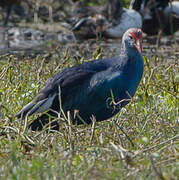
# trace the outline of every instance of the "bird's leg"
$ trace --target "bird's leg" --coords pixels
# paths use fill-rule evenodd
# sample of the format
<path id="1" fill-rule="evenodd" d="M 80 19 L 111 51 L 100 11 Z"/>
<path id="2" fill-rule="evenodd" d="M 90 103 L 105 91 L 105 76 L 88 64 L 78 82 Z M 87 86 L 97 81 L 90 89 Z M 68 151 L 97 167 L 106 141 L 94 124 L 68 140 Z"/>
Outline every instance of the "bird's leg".
<path id="1" fill-rule="evenodd" d="M 6 17 L 5 18 L 3 24 L 5 27 L 7 25 L 9 18 L 12 8 L 12 5 L 11 5 L 7 7 Z"/>

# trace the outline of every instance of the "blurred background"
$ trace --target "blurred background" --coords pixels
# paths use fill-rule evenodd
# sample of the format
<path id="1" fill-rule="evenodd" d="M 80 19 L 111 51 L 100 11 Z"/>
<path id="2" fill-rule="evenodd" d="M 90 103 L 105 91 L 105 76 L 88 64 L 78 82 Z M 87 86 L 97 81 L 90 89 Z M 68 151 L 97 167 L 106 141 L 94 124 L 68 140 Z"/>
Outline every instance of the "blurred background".
<path id="1" fill-rule="evenodd" d="M 117 47 L 122 35 L 128 28 L 133 27 L 142 28 L 145 34 L 145 42 L 147 47 L 147 43 L 158 47 L 160 44 L 169 45 L 179 42 L 179 38 L 177 31 L 179 28 L 179 1 L 165 0 L 85 0 L 0 0 L 0 51 L 1 55 L 8 53 L 19 55 L 33 56 L 37 54 L 41 54 L 55 48 L 73 46 L 77 43 L 82 45 L 84 41 L 101 43 L 100 47 L 107 45 L 113 50 Z"/>

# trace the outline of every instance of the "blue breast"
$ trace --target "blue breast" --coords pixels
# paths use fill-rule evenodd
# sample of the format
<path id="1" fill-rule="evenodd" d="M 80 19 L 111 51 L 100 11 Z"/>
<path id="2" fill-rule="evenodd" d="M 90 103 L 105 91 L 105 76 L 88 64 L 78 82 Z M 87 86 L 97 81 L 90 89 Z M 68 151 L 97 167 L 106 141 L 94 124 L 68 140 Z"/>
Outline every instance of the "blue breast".
<path id="1" fill-rule="evenodd" d="M 95 116 L 97 121 L 101 121 L 107 119 L 111 117 L 120 111 L 121 107 L 122 107 L 129 103 L 129 99 L 134 96 L 135 93 L 143 74 L 143 60 L 141 56 L 139 56 L 135 62 L 130 64 L 126 64 L 126 68 L 125 66 L 121 69 L 120 70 L 121 66 L 120 65 L 118 70 L 118 65 L 114 65 L 110 70 L 97 74 L 91 79 L 89 83 L 90 85 L 89 89 L 85 89 L 85 91 L 81 90 L 81 93 L 84 95 L 80 98 L 83 99 L 83 106 L 81 103 L 79 104 L 80 112 L 80 116 L 84 118 L 87 123 L 91 121 L 90 118 L 92 114 Z M 116 105 L 111 101 L 117 102 L 122 101 L 124 101 L 123 102 Z"/>

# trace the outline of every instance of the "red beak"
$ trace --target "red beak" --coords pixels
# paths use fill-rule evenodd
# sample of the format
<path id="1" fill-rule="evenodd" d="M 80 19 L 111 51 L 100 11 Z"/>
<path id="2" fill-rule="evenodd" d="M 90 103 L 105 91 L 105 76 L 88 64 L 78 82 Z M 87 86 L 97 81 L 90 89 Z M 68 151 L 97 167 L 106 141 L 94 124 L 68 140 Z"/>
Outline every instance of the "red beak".
<path id="1" fill-rule="evenodd" d="M 141 44 L 142 38 L 142 34 L 141 37 L 136 37 L 136 34 L 132 32 L 130 32 L 130 33 L 135 40 L 136 45 L 135 43 L 135 45 L 139 52 L 142 53 L 142 42 Z"/>
<path id="2" fill-rule="evenodd" d="M 142 44 L 139 39 L 136 41 L 136 48 L 140 51 L 138 52 L 142 53 Z"/>

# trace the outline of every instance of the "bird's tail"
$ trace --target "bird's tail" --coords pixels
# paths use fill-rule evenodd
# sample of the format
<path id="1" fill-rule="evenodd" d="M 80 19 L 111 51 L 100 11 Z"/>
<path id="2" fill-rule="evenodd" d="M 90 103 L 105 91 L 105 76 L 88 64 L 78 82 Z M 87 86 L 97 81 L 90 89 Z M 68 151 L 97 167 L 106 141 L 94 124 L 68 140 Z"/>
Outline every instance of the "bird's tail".
<path id="1" fill-rule="evenodd" d="M 37 102 L 35 101 L 36 100 L 32 101 L 22 108 L 16 115 L 17 119 L 18 118 L 24 119 L 26 115 L 30 116 L 30 115 L 39 113 L 44 112 L 50 109 L 50 108 L 53 103 L 54 97 L 55 99 L 56 94 L 54 94 L 50 96 L 49 97 Z"/>
<path id="2" fill-rule="evenodd" d="M 18 118 L 24 119 L 27 113 L 31 112 L 31 111 L 35 105 L 35 101 L 34 103 L 33 101 L 29 103 L 20 110 L 16 115 L 17 119 Z"/>

